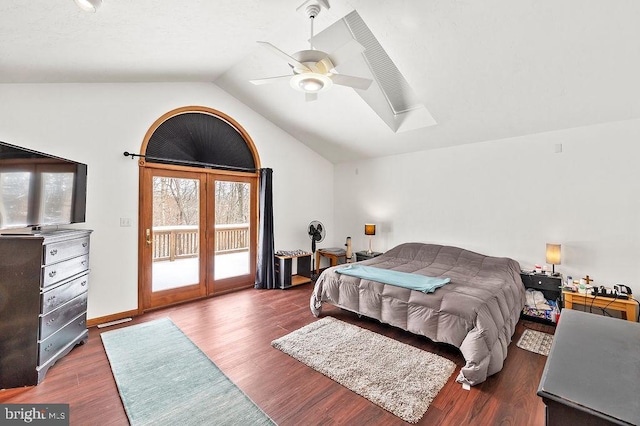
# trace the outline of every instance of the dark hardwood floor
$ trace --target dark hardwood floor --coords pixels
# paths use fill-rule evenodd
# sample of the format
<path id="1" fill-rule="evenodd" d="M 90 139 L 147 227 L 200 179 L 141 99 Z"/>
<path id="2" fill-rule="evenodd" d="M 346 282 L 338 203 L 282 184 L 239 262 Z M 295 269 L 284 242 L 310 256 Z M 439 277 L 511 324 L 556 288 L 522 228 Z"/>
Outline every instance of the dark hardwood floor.
<path id="1" fill-rule="evenodd" d="M 270 346 L 271 341 L 315 320 L 309 309 L 309 297 L 313 287 L 308 284 L 287 290 L 246 290 L 148 313 L 120 326 L 125 326 L 167 316 L 187 335 L 259 406 L 280 425 L 324 425 L 337 424 L 360 425 L 393 425 L 408 424 L 326 377 Z M 503 370 L 469 391 L 465 391 L 455 380 L 458 369 L 433 402 L 419 424 L 424 425 L 544 425 L 544 407 L 536 392 L 546 357 L 517 348 L 515 343 L 526 327 L 554 333 L 552 327 L 520 320 Z M 44 381 L 38 386 L 0 391 L 0 403 L 70 403 L 70 425 L 127 425 L 127 420 L 99 334 L 116 327 L 90 329 L 88 343 L 77 347 L 50 369 Z M 456 348 L 432 343 L 426 339 L 324 304 L 323 313 L 374 331 L 453 360 L 460 368 L 464 360 Z"/>

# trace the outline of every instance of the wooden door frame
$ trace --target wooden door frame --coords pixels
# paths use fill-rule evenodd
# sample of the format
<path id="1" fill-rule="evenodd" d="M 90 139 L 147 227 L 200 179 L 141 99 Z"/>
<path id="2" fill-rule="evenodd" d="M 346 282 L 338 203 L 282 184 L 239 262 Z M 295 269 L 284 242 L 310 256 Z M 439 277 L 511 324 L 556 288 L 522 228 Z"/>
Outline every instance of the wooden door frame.
<path id="1" fill-rule="evenodd" d="M 207 184 L 209 195 L 215 191 L 215 180 L 221 180 L 235 182 L 242 182 L 250 184 L 250 206 L 249 240 L 250 266 L 249 274 L 240 276 L 227 278 L 216 281 L 213 277 L 215 276 L 215 262 L 210 263 L 211 266 L 208 272 L 208 277 L 212 278 L 208 282 L 208 291 L 209 295 L 217 295 L 244 288 L 254 287 L 255 282 L 257 250 L 258 201 L 257 190 L 259 182 L 258 178 L 253 174 L 230 173 L 221 171 L 212 170 L 208 177 L 209 177 Z M 208 235 L 207 242 L 207 255 L 215 255 L 215 226 L 216 222 L 215 213 L 215 196 L 208 196 L 208 204 L 207 209 L 211 214 L 212 220 L 207 223 L 207 231 Z"/>
<path id="2" fill-rule="evenodd" d="M 257 230 L 259 223 L 259 199 L 257 194 L 261 167 L 260 158 L 256 147 L 250 135 L 236 120 L 221 111 L 206 106 L 184 106 L 169 111 L 157 119 L 146 132 L 140 151 L 141 157 L 138 161 L 139 169 L 139 201 L 138 275 L 138 313 L 141 314 L 145 311 L 143 303 L 143 285 L 145 276 L 142 270 L 145 240 L 144 229 L 141 225 L 144 218 L 142 199 L 145 188 L 143 186 L 144 169 L 148 168 L 194 172 L 224 174 L 240 177 L 253 178 L 252 191 L 252 223 L 249 227 L 252 231 L 250 242 L 252 248 L 251 267 L 252 283 L 236 282 L 230 277 L 229 283 L 216 291 L 212 294 L 220 294 L 241 288 L 253 286 L 255 281 L 257 249 Z M 198 113 L 211 115 L 226 122 L 238 131 L 251 153 L 254 161 L 255 171 L 251 172 L 234 172 L 225 170 L 183 166 L 159 163 L 146 162 L 144 158 L 148 144 L 155 131 L 166 121 L 179 114 Z"/>
<path id="3" fill-rule="evenodd" d="M 199 247 L 206 247 L 206 232 L 203 228 L 206 221 L 207 207 L 203 195 L 206 190 L 206 175 L 199 170 L 176 170 L 165 168 L 144 167 L 140 168 L 139 229 L 139 311 L 141 312 L 182 302 L 187 300 L 194 300 L 206 296 L 206 262 L 199 261 L 199 282 L 193 285 L 164 290 L 153 296 L 152 285 L 152 269 L 153 261 L 148 261 L 149 250 L 153 250 L 153 245 L 147 244 L 146 228 L 152 229 L 153 224 L 153 195 L 151 189 L 146 187 L 146 183 L 150 182 L 155 176 L 161 176 L 199 180 Z"/>
<path id="4" fill-rule="evenodd" d="M 231 277 L 215 282 L 214 278 L 213 261 L 201 262 L 200 277 L 205 279 L 205 291 L 190 300 L 223 294 L 241 289 L 253 287 L 255 282 L 257 250 L 257 232 L 259 220 L 259 201 L 258 196 L 259 172 L 252 173 L 169 165 L 158 163 L 141 162 L 139 169 L 139 193 L 138 272 L 138 314 L 161 307 L 151 307 L 152 303 L 145 291 L 145 285 L 151 282 L 151 266 L 144 267 L 147 247 L 146 243 L 145 224 L 151 223 L 152 210 L 145 211 L 145 197 L 149 196 L 148 190 L 145 186 L 146 179 L 144 174 L 153 172 L 180 173 L 192 177 L 197 174 L 205 176 L 204 186 L 201 182 L 201 193 L 209 191 L 208 181 L 215 181 L 216 176 L 228 177 L 231 181 L 247 182 L 251 184 L 250 249 L 250 274 L 237 277 Z M 208 214 L 215 211 L 213 197 L 201 197 L 201 233 L 205 239 L 201 246 L 206 248 L 206 253 L 200 253 L 203 257 L 215 252 L 215 238 L 211 238 L 211 232 L 215 232 L 215 220 L 214 213 Z M 175 300 L 175 294 L 167 292 L 164 298 L 166 304 L 162 307 L 187 301 Z M 209 215 L 213 220 L 207 221 L 203 215 Z M 208 204 L 203 207 L 206 198 Z"/>

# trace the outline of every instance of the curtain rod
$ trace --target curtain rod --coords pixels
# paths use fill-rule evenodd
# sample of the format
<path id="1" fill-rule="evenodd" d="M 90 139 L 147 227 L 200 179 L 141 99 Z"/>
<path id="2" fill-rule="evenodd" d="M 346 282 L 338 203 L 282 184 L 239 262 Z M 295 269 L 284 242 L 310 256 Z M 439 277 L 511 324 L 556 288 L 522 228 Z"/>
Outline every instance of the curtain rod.
<path id="1" fill-rule="evenodd" d="M 193 165 L 204 166 L 208 168 L 222 169 L 238 171 L 254 172 L 259 171 L 259 169 L 251 168 L 247 168 L 235 166 L 230 166 L 207 163 L 195 161 L 191 161 L 171 159 L 155 157 L 151 156 L 132 153 L 126 151 L 122 154 L 126 157 L 130 156 L 131 158 L 138 157 L 148 159 L 152 161 L 160 161 L 172 163 L 179 163 L 185 165 Z"/>

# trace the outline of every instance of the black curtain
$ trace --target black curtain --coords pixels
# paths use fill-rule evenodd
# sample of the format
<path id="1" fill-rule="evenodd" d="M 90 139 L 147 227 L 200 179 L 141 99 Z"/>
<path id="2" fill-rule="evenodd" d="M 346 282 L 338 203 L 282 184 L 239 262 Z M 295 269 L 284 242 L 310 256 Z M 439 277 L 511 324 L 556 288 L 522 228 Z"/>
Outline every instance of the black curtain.
<path id="1" fill-rule="evenodd" d="M 259 199 L 260 207 L 257 264 L 255 288 L 260 289 L 273 289 L 277 288 L 275 274 L 275 265 L 273 207 L 272 180 L 272 169 L 268 168 L 260 169 L 260 174 Z"/>

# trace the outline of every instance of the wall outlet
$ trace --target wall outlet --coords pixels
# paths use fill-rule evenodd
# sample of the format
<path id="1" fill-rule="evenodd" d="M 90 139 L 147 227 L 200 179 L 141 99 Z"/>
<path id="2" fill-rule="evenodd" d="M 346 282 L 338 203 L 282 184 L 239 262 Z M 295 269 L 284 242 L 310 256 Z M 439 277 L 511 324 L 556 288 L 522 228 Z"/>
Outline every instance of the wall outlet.
<path id="1" fill-rule="evenodd" d="M 120 227 L 131 227 L 131 219 L 129 218 L 120 218 Z"/>

